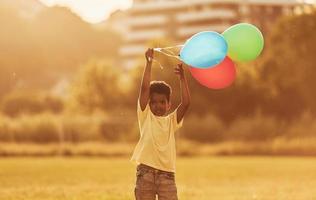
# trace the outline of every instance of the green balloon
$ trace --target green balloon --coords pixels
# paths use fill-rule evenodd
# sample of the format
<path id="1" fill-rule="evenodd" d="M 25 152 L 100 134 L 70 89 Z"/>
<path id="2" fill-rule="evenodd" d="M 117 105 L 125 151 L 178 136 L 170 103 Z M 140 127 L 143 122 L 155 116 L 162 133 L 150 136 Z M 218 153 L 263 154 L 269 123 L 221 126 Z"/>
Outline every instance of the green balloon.
<path id="1" fill-rule="evenodd" d="M 237 61 L 250 61 L 255 59 L 259 56 L 263 49 L 264 43 L 264 39 L 262 34 L 258 28 L 253 25 L 246 23 L 241 23 L 234 25 L 229 28 L 222 33 L 223 37 L 225 38 L 228 45 L 228 55 L 232 60 Z"/>

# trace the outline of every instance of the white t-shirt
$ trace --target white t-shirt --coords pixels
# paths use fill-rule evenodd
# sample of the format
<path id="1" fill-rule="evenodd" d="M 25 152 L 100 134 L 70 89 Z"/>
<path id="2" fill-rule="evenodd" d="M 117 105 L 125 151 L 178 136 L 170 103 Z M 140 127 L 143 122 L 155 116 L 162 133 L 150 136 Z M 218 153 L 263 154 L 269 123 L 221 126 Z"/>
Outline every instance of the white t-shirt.
<path id="1" fill-rule="evenodd" d="M 141 109 L 139 100 L 138 99 L 137 111 L 138 121 L 140 132 L 140 138 L 134 150 L 131 160 L 136 162 L 137 164 L 141 163 L 164 171 L 175 172 L 176 151 L 175 140 L 175 132 L 181 127 L 183 123 L 183 119 L 177 124 L 177 114 L 176 110 L 166 116 L 156 116 L 152 113 L 148 104 L 147 105 L 143 112 Z"/>

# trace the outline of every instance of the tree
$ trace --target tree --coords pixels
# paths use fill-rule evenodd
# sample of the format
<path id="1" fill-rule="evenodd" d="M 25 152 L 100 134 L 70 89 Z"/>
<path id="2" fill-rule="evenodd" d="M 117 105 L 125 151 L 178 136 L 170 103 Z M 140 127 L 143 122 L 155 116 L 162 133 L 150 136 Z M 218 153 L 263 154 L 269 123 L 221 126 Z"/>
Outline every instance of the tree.
<path id="1" fill-rule="evenodd" d="M 302 113 L 303 111 L 308 110 L 315 114 L 316 114 L 316 95 L 314 87 L 316 83 L 316 64 L 315 60 L 316 44 L 316 36 L 315 32 L 316 28 L 316 12 L 309 14 L 297 15 L 281 19 L 274 28 L 268 40 L 265 55 L 262 61 L 260 73 L 261 74 L 262 82 L 265 86 L 268 94 L 265 99 L 264 110 L 268 113 L 277 115 L 283 118 L 292 118 Z"/>
<path id="2" fill-rule="evenodd" d="M 19 88 L 46 89 L 51 87 L 61 78 L 67 78 L 71 77 L 73 73 L 77 71 L 80 65 L 92 58 L 99 58 L 113 60 L 118 59 L 118 49 L 121 42 L 120 35 L 110 30 L 97 30 L 92 25 L 85 22 L 79 17 L 66 8 L 58 7 L 45 7 L 36 15 L 32 18 L 25 18 L 13 7 L 2 6 L 0 2 L 0 11 L 1 15 L 0 20 L 1 25 L 0 38 L 0 97 L 14 89 Z"/>
<path id="3" fill-rule="evenodd" d="M 83 66 L 77 75 L 71 87 L 70 94 L 70 102 L 73 108 L 80 109 L 87 112 L 92 112 L 98 109 L 105 111 L 109 111 L 114 110 L 122 106 L 121 102 L 127 97 L 124 95 L 123 91 L 120 87 L 121 75 L 121 70 L 103 61 L 92 60 Z"/>

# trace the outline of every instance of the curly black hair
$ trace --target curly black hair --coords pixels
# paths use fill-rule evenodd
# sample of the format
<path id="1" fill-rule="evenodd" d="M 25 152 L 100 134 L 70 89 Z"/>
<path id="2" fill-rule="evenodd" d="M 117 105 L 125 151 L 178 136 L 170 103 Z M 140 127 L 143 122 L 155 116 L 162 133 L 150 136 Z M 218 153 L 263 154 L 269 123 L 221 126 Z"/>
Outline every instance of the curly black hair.
<path id="1" fill-rule="evenodd" d="M 172 90 L 170 86 L 170 85 L 163 81 L 151 81 L 150 86 L 150 95 L 152 95 L 154 93 L 162 94 L 166 95 L 168 101 L 170 101 L 170 95 L 171 97 Z"/>

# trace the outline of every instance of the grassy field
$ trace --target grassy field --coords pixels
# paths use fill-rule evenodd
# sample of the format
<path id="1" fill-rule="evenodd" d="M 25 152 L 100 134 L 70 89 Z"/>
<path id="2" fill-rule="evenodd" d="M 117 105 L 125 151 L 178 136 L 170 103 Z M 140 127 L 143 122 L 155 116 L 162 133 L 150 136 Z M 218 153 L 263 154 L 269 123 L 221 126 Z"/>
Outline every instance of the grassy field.
<path id="1" fill-rule="evenodd" d="M 179 199 L 186 200 L 246 200 L 250 199 L 263 200 L 316 200 L 316 158 L 307 157 L 303 158 L 292 157 L 199 157 L 197 158 L 179 158 L 177 162 L 177 180 Z M 127 158 L 67 158 L 58 157 L 54 158 L 0 158 L 0 200 L 50 200 L 54 199 L 65 200 L 132 200 L 135 177 L 134 167 Z"/>

